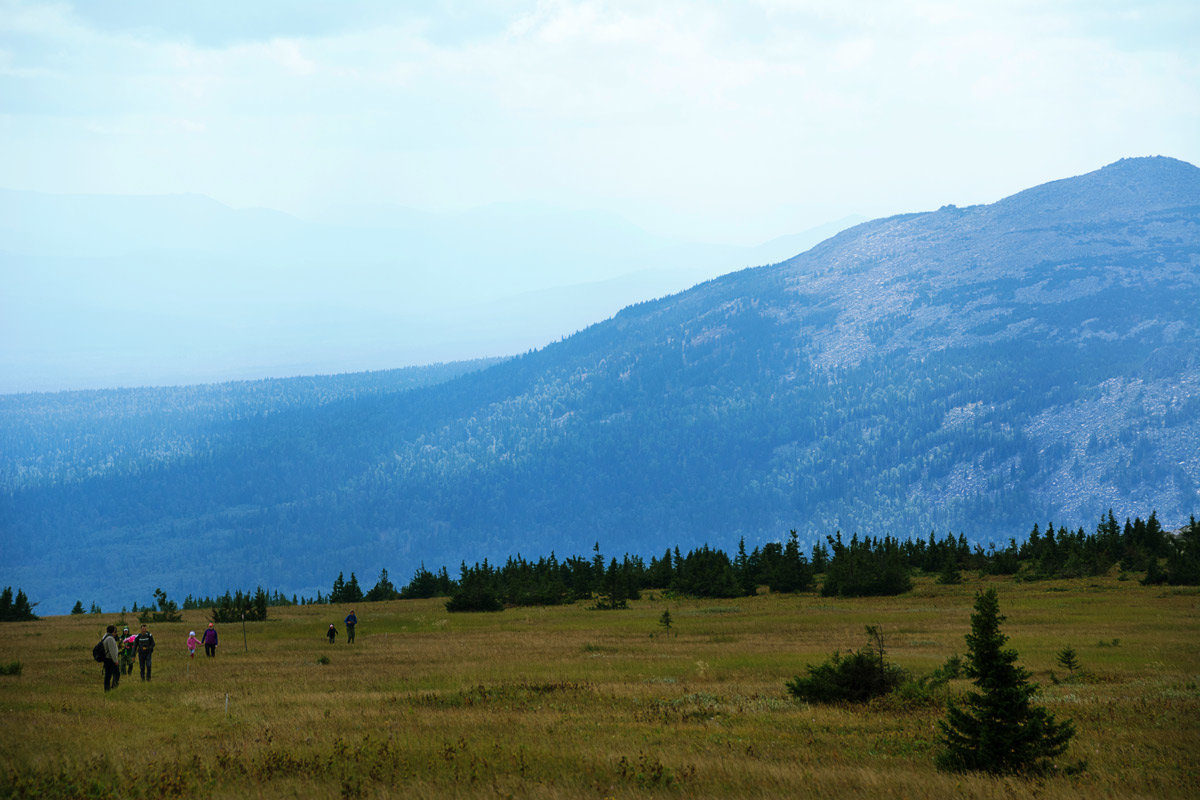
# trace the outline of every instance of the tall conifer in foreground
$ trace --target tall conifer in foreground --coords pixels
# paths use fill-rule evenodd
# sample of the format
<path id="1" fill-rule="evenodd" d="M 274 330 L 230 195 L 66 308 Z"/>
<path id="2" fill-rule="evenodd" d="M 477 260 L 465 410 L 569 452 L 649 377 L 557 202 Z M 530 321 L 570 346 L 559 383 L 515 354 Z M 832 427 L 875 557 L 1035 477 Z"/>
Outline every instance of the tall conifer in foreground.
<path id="1" fill-rule="evenodd" d="M 978 770 L 996 773 L 1016 773 L 1044 768 L 1048 760 L 1064 752 L 1075 730 L 1070 720 L 1059 724 L 1046 709 L 1030 705 L 1039 687 L 1029 681 L 1029 673 L 1016 664 L 1017 651 L 1003 648 L 1008 637 L 1000 632 L 999 625 L 1006 618 L 999 614 L 997 593 L 993 589 L 977 593 L 970 633 L 965 637 L 968 650 L 965 671 L 978 690 L 949 705 L 946 719 L 939 723 L 944 750 L 937 757 L 938 767 L 949 770 Z"/>

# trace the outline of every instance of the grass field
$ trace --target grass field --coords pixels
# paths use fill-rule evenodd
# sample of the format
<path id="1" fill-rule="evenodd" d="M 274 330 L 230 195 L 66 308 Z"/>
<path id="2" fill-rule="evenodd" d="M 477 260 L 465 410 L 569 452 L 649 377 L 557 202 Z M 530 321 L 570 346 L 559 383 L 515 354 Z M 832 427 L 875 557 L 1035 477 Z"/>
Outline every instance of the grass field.
<path id="1" fill-rule="evenodd" d="M 207 623 L 203 612 L 186 612 L 182 623 L 152 626 L 157 642 L 152 682 L 128 676 L 108 695 L 89 650 L 107 623 L 122 623 L 119 614 L 61 617 L 2 626 L 0 665 L 21 661 L 20 675 L 0 675 L 0 797 L 422 798 L 447 797 L 616 798 L 642 796 L 718 797 L 1043 798 L 1200 798 L 1200 593 L 1105 579 L 1029 583 L 997 578 L 944 587 L 922 578 L 902 597 L 847 600 L 779 595 L 716 601 L 673 599 L 652 591 L 624 611 L 592 611 L 584 605 L 450 615 L 439 600 L 358 604 L 358 642 L 329 646 L 323 631 L 349 611 L 336 605 L 271 609 L 271 620 L 245 626 L 221 625 L 218 657 L 188 659 L 184 639 Z M 1061 764 L 1084 767 L 1033 779 L 938 773 L 934 768 L 938 705 L 810 706 L 791 699 L 783 685 L 807 664 L 865 645 L 864 625 L 882 626 L 892 662 L 918 673 L 930 672 L 964 647 L 975 589 L 996 586 L 1010 644 L 1044 690 L 1040 701 L 1079 730 Z M 1073 646 L 1087 674 L 1054 684 L 1055 655 Z M 672 614 L 669 634 L 659 623 L 664 609 Z"/>

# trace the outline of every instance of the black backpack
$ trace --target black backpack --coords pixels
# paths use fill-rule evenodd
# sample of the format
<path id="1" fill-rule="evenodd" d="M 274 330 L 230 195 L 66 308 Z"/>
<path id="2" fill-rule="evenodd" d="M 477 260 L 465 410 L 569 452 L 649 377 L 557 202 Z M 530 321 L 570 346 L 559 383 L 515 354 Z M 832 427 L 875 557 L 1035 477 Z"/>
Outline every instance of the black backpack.
<path id="1" fill-rule="evenodd" d="M 93 648 L 93 657 L 95 661 L 100 662 L 106 661 L 106 654 L 102 638 Z"/>

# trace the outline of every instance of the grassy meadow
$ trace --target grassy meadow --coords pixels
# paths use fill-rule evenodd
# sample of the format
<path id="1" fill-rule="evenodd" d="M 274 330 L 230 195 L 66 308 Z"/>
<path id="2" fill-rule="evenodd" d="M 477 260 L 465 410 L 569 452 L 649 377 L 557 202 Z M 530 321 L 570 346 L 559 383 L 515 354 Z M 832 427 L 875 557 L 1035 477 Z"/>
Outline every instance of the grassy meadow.
<path id="1" fill-rule="evenodd" d="M 592 611 L 585 605 L 449 615 L 441 599 L 358 604 L 358 642 L 345 644 L 342 605 L 272 608 L 267 622 L 223 627 L 217 658 L 187 657 L 185 637 L 207 623 L 204 612 L 185 612 L 184 622 L 151 626 L 157 642 L 151 683 L 129 675 L 108 695 L 89 651 L 107 623 L 122 624 L 121 614 L 67 616 L 2 626 L 0 665 L 21 662 L 20 675 L 0 675 L 0 797 L 155 798 L 690 797 L 1069 798 L 1200 798 L 1200 591 L 1139 585 L 1111 578 L 1022 583 L 1007 579 L 970 579 L 954 587 L 919 578 L 914 591 L 896 598 L 845 599 L 776 595 L 726 600 L 676 599 L 651 591 L 622 611 Z M 882 626 L 890 660 L 920 675 L 932 671 L 954 654 L 963 655 L 975 590 L 985 585 L 997 587 L 1010 645 L 1043 688 L 1042 703 L 1077 725 L 1077 734 L 1060 765 L 1075 768 L 1032 779 L 939 773 L 932 765 L 941 706 L 884 700 L 865 707 L 807 705 L 788 696 L 783 684 L 810 664 L 865 645 L 864 625 Z M 1084 671 L 1068 678 L 1054 659 L 1066 645 L 1075 648 Z M 332 647 L 323 637 L 330 621 L 343 633 Z M 664 610 L 670 610 L 671 630 L 659 624 Z"/>

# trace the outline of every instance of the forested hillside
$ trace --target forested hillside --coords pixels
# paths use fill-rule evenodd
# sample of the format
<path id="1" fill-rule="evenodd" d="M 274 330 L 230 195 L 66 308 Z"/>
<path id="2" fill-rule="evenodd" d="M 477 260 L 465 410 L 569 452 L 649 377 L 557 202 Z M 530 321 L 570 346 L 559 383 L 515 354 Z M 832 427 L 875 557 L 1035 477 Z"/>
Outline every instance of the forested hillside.
<path id="1" fill-rule="evenodd" d="M 808 544 L 836 531 L 903 538 L 953 532 L 985 546 L 1024 534 L 1032 518 L 1083 524 L 1112 508 L 1129 515 L 1157 514 L 1167 528 L 1182 526 L 1200 504 L 1200 170 L 1156 157 L 1122 161 L 1090 174 L 1031 189 L 992 205 L 900 216 L 859 225 L 784 263 L 733 273 L 678 295 L 628 308 L 612 319 L 532 353 L 432 385 L 342 396 L 329 404 L 280 404 L 269 414 L 207 414 L 201 446 L 164 459 L 159 441 L 196 423 L 187 410 L 152 436 L 108 436 L 123 448 L 110 454 L 78 444 L 84 471 L 20 442 L 24 426 L 59 395 L 4 398 L 5 466 L 3 579 L 54 608 L 97 593 L 79 587 L 125 585 L 129 575 L 179 596 L 259 583 L 308 594 L 325 585 L 331 566 L 365 575 L 516 553 L 587 552 L 599 541 L 607 552 L 656 553 L 665 544 L 684 547 L 779 540 L 793 527 Z M 172 395 L 146 390 L 145 403 L 170 405 Z"/>
<path id="2" fill-rule="evenodd" d="M 0 395 L 0 484 L 7 492 L 32 487 L 73 483 L 107 474 L 136 474 L 211 450 L 226 437 L 236 435 L 239 428 L 228 423 L 268 416 L 283 411 L 321 408 L 332 403 L 406 391 L 445 381 L 499 362 L 499 358 L 383 371 L 157 388 L 129 388 L 95 391 Z"/>

